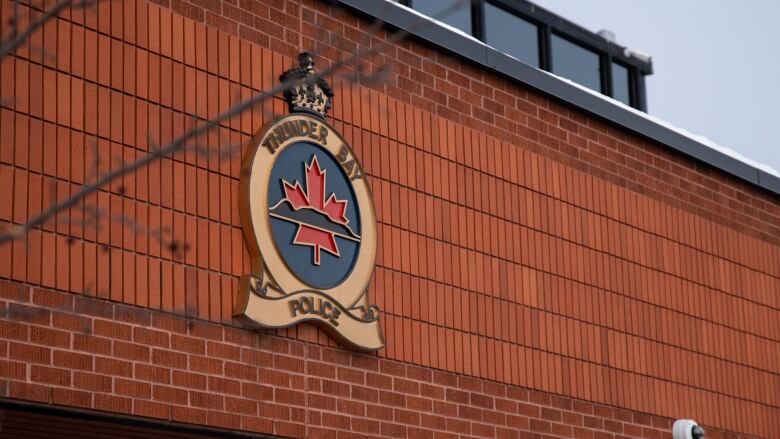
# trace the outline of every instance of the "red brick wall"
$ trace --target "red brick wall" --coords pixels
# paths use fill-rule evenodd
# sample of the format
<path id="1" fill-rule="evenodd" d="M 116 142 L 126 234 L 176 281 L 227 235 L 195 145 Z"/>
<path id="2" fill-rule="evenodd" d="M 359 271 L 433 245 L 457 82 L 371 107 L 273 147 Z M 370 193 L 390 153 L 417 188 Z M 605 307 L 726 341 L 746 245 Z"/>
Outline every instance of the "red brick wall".
<path id="1" fill-rule="evenodd" d="M 483 379 L 479 379 L 273 335 L 171 315 L 167 313 L 92 298 L 0 281 L 0 299 L 13 318 L 0 321 L 3 339 L 0 343 L 0 391 L 6 397 L 191 423 L 299 437 L 342 436 L 344 432 L 385 437 L 454 437 L 464 435 L 495 437 L 668 438 L 673 420 Z M 747 437 L 708 428 L 708 438 Z"/>
<path id="2" fill-rule="evenodd" d="M 86 210 L 77 207 L 13 244 L 0 247 L 0 273 L 14 302 L 26 302 L 31 287 L 62 292 L 54 296 L 100 318 L 28 313 L 24 307 L 6 304 L 1 334 L 8 396 L 142 414 L 162 406 L 171 418 L 218 425 L 228 422 L 299 436 L 305 425 L 340 423 L 342 429 L 380 428 L 379 435 L 421 424 L 439 430 L 483 435 L 482 424 L 502 425 L 507 415 L 478 406 L 494 391 L 535 400 L 518 425 L 533 432 L 557 419 L 555 436 L 578 435 L 564 425 L 610 427 L 600 435 L 657 436 L 676 417 L 692 417 L 713 430 L 768 437 L 778 430 L 780 387 L 780 204 L 778 198 L 420 44 L 407 41 L 387 48 L 381 59 L 396 68 L 386 83 L 351 85 L 337 79 L 333 124 L 351 141 L 370 178 L 379 220 L 380 246 L 371 297 L 381 308 L 388 347 L 372 357 L 347 353 L 311 325 L 257 336 L 238 328 L 230 315 L 238 277 L 249 272 L 236 206 L 240 159 L 182 153 L 163 160 L 100 191 L 87 201 L 115 217 L 130 217 L 144 228 L 173 230 L 162 242 L 115 220 L 84 229 L 78 225 Z M 92 177 L 96 151 L 102 171 L 143 154 L 186 130 L 191 118 L 215 115 L 237 97 L 271 86 L 299 49 L 310 49 L 329 33 L 343 35 L 350 50 L 360 46 L 369 23 L 319 2 L 249 2 L 185 2 L 100 2 L 96 8 L 66 14 L 35 35 L 33 46 L 0 63 L 0 96 L 15 96 L 0 107 L 0 185 L 0 221 L 19 224 Z M 371 410 L 349 398 L 317 398 L 318 393 L 355 392 L 350 367 L 326 384 L 317 377 L 317 362 L 334 363 L 379 368 L 373 373 L 356 374 L 363 387 L 397 385 L 392 371 L 399 368 L 413 381 L 436 381 L 432 394 L 418 398 L 376 393 L 369 397 L 404 401 L 408 412 L 376 399 Z M 240 419 L 228 405 L 228 396 L 239 397 L 250 382 L 222 389 L 216 403 L 173 377 L 200 367 L 199 374 L 218 376 L 253 369 L 258 375 L 253 416 Z M 273 115 L 285 112 L 279 100 L 225 124 L 206 140 L 213 144 L 244 143 Z M 143 330 L 159 320 L 185 332 L 202 355 L 184 353 L 178 335 Z M 166 381 L 170 389 L 122 395 L 124 381 Z M 103 378 L 87 380 L 72 362 L 85 352 L 94 353 L 89 370 Z M 281 347 L 283 356 L 243 354 L 241 344 Z M 546 399 L 573 407 L 564 415 L 538 408 Z M 126 378 L 111 376 L 104 364 L 112 357 Z M 80 394 L 69 388 L 102 382 L 104 387 Z M 55 370 L 21 364 L 36 355 Z M 475 393 L 466 401 L 454 389 L 465 386 Z M 238 354 L 233 363 L 203 359 Z M 338 58 L 340 48 L 328 47 L 324 57 Z M 362 406 L 365 417 L 344 418 Z M 4 0 L 1 19 L 8 17 L 10 2 Z M 269 402 L 279 394 L 288 408 Z M 170 239 L 186 244 L 172 252 Z M 575 407 L 594 412 L 582 419 Z M 527 408 L 506 402 L 509 412 Z M 42 330 L 57 325 L 68 334 Z M 217 405 L 200 413 L 198 404 Z"/>

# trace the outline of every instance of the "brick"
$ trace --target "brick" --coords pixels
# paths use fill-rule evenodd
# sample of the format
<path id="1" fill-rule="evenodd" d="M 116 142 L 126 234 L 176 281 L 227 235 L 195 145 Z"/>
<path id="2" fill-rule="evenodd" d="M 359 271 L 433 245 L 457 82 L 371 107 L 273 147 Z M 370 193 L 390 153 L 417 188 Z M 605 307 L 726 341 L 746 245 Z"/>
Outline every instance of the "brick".
<path id="1" fill-rule="evenodd" d="M 483 388 L 481 380 L 473 378 L 465 377 L 457 377 L 457 384 L 459 388 L 465 390 L 473 392 L 482 392 Z"/>
<path id="2" fill-rule="evenodd" d="M 128 377 L 133 377 L 133 366 L 131 362 L 113 359 L 114 358 L 95 357 L 94 361 L 95 363 L 94 370 L 98 373 L 102 373 L 110 375 Z"/>
<path id="3" fill-rule="evenodd" d="M 75 350 L 89 352 L 94 354 L 107 355 L 111 355 L 112 349 L 112 343 L 110 339 L 91 335 L 81 334 L 73 334 L 73 347 Z"/>
<path id="4" fill-rule="evenodd" d="M 351 366 L 357 368 L 376 372 L 379 368 L 379 360 L 373 357 L 361 355 L 355 355 L 351 357 Z"/>
<path id="5" fill-rule="evenodd" d="M 336 399 L 328 396 L 322 395 L 312 394 L 308 396 L 308 402 L 307 400 L 308 407 L 316 409 L 323 410 L 336 411 Z"/>
<path id="6" fill-rule="evenodd" d="M 241 348 L 241 361 L 248 364 L 264 367 L 269 367 L 273 366 L 274 357 L 273 354 L 254 349 L 249 349 Z"/>
<path id="7" fill-rule="evenodd" d="M 161 419 L 172 419 L 171 409 L 176 407 L 169 404 L 139 399 L 133 399 L 133 414 L 139 416 L 156 418 Z M 187 419 L 182 419 L 183 413 L 177 413 L 178 417 L 177 420 L 187 421 Z"/>
<path id="8" fill-rule="evenodd" d="M 30 342 L 40 344 L 51 347 L 70 348 L 71 337 L 69 332 L 61 331 L 53 329 L 36 326 L 30 326 L 30 336 L 29 338 Z"/>
<path id="9" fill-rule="evenodd" d="M 32 365 L 30 371 L 30 378 L 33 382 L 63 386 L 71 386 L 71 373 L 69 370 L 36 365 Z"/>
<path id="10" fill-rule="evenodd" d="M 218 395 L 211 393 L 195 391 L 190 391 L 189 396 L 190 404 L 195 407 L 205 408 L 209 409 L 222 410 L 224 406 L 224 398 L 222 395 Z"/>
<path id="11" fill-rule="evenodd" d="M 284 406 L 270 402 L 258 402 L 258 411 L 259 415 L 265 417 L 269 417 L 278 420 L 291 420 L 291 413 L 292 411 L 290 407 Z"/>
<path id="12" fill-rule="evenodd" d="M 99 319 L 95 319 L 93 322 L 93 331 L 94 335 L 116 339 L 124 340 L 128 341 L 132 339 L 132 329 L 130 325 Z"/>
<path id="13" fill-rule="evenodd" d="M 133 331 L 133 341 L 141 344 L 158 347 L 169 348 L 169 335 L 167 332 L 151 329 L 139 327 L 135 327 Z"/>
<path id="14" fill-rule="evenodd" d="M 86 408 L 90 408 L 92 405 L 92 394 L 88 392 L 74 390 L 62 388 L 52 388 L 51 401 L 55 404 L 79 407 Z"/>
<path id="15" fill-rule="evenodd" d="M 604 420 L 604 429 L 611 432 L 616 433 L 618 434 L 623 433 L 623 424 L 619 422 L 611 420 Z"/>
<path id="16" fill-rule="evenodd" d="M 30 345 L 26 345 L 14 342 L 10 342 L 9 345 L 9 358 L 16 360 L 33 363 L 50 364 L 52 355 L 51 353 L 51 349 L 43 347 Z"/>
<path id="17" fill-rule="evenodd" d="M 325 378 L 334 379 L 336 376 L 336 368 L 335 366 L 319 362 L 312 361 L 308 361 L 306 367 L 307 367 L 307 371 L 310 375 L 317 376 Z"/>
<path id="18" fill-rule="evenodd" d="M 15 321 L 35 324 L 40 325 L 48 325 L 50 320 L 50 311 L 45 309 L 12 302 L 7 304 L 7 316 Z"/>
<path id="19" fill-rule="evenodd" d="M 277 434 L 285 436 L 296 437 L 303 437 L 305 432 L 305 426 L 302 424 L 293 423 L 282 421 L 275 421 L 274 424 L 274 429 Z"/>
<path id="20" fill-rule="evenodd" d="M 22 380 L 26 380 L 26 367 L 25 363 L 9 361 L 5 360 L 0 360 L 0 378 L 7 379 Z"/>
<path id="21" fill-rule="evenodd" d="M 396 375 L 394 376 L 405 377 L 406 375 L 406 366 L 400 363 L 382 360 L 380 362 L 380 370 L 383 374 Z"/>
<path id="22" fill-rule="evenodd" d="M 364 372 L 359 370 L 339 367 L 337 369 L 337 379 L 343 382 L 348 382 L 361 385 L 366 383 L 365 374 Z"/>
<path id="23" fill-rule="evenodd" d="M 337 412 L 355 417 L 358 416 L 365 416 L 366 410 L 364 403 L 342 399 L 337 399 Z"/>
<path id="24" fill-rule="evenodd" d="M 419 394 L 419 384 L 415 382 L 398 378 L 394 378 L 393 383 L 393 389 L 398 392 L 406 394 L 416 395 Z"/>
<path id="25" fill-rule="evenodd" d="M 147 310 L 135 307 L 122 305 L 115 305 L 115 318 L 117 321 L 124 322 L 136 325 L 147 326 L 151 326 L 152 322 L 151 313 Z"/>
<path id="26" fill-rule="evenodd" d="M 533 403 L 546 406 L 550 405 L 550 395 L 542 392 L 531 390 L 529 393 L 529 400 Z"/>
<path id="27" fill-rule="evenodd" d="M 561 422 L 562 416 L 561 411 L 545 407 L 541 407 L 541 415 L 542 419 L 548 420 L 554 422 Z"/>
<path id="28" fill-rule="evenodd" d="M 234 413 L 244 415 L 257 416 L 257 409 L 258 405 L 257 402 L 250 399 L 237 398 L 226 396 L 225 399 L 225 410 L 230 413 Z"/>
<path id="29" fill-rule="evenodd" d="M 73 332 L 87 333 L 88 334 L 93 332 L 93 327 L 91 319 L 83 316 L 70 313 L 58 312 L 52 312 L 51 316 L 52 324 L 55 328 L 62 329 Z"/>
<path id="30" fill-rule="evenodd" d="M 187 357 L 185 354 L 159 349 L 152 349 L 152 363 L 156 365 L 164 366 L 177 369 L 187 369 Z"/>
<path id="31" fill-rule="evenodd" d="M 225 376 L 242 380 L 253 381 L 257 380 L 258 370 L 256 367 L 250 366 L 244 364 L 231 362 L 225 362 L 224 368 Z"/>
<path id="32" fill-rule="evenodd" d="M 484 393 L 497 397 L 502 397 L 506 396 L 506 386 L 502 384 L 485 381 L 483 384 L 483 389 Z"/>
<path id="33" fill-rule="evenodd" d="M 264 350 L 273 352 L 281 354 L 290 354 L 290 345 L 288 341 L 281 338 L 262 334 L 258 334 L 258 348 Z"/>
<path id="34" fill-rule="evenodd" d="M 526 430 L 530 428 L 530 419 L 524 416 L 506 415 L 506 424 L 510 427 L 516 429 L 522 430 Z"/>
<path id="35" fill-rule="evenodd" d="M 181 405 L 188 405 L 188 391 L 184 389 L 160 385 L 152 385 L 152 398 L 156 401 Z"/>
<path id="36" fill-rule="evenodd" d="M 241 356 L 239 347 L 223 343 L 208 341 L 206 347 L 207 355 L 220 358 L 236 361 L 240 360 Z"/>
<path id="37" fill-rule="evenodd" d="M 366 373 L 366 379 L 365 384 L 371 387 L 379 389 L 392 389 L 393 382 L 391 376 L 383 375 L 384 374 Z"/>
<path id="38" fill-rule="evenodd" d="M 293 381 L 293 376 L 285 372 L 271 369 L 260 369 L 258 372 L 258 382 L 280 387 L 290 387 Z"/>
<path id="39" fill-rule="evenodd" d="M 406 407 L 406 396 L 398 393 L 385 391 L 379 391 L 379 403 L 388 406 Z"/>
<path id="40" fill-rule="evenodd" d="M 431 382 L 432 380 L 432 371 L 421 367 L 414 366 L 408 365 L 406 370 L 408 379 L 420 381 Z"/>
<path id="41" fill-rule="evenodd" d="M 51 308 L 64 311 L 69 311 L 73 310 L 74 299 L 72 294 L 38 288 L 34 288 L 32 293 L 33 303 L 39 306 L 47 308 Z"/>
<path id="42" fill-rule="evenodd" d="M 531 431 L 542 433 L 547 433 L 551 432 L 551 425 L 549 422 L 536 419 L 530 419 L 530 427 Z"/>
<path id="43" fill-rule="evenodd" d="M 80 372 L 73 372 L 73 386 L 76 388 L 96 392 L 110 393 L 112 390 L 112 380 L 109 376 Z"/>
<path id="44" fill-rule="evenodd" d="M 366 419 L 354 418 L 352 421 L 352 426 L 353 430 L 359 433 L 378 435 L 380 431 L 380 424 L 378 421 Z"/>
<path id="45" fill-rule="evenodd" d="M 469 422 L 461 420 L 449 418 L 447 420 L 447 424 L 446 429 L 451 432 L 465 434 L 471 434 L 471 426 Z"/>
<path id="46" fill-rule="evenodd" d="M 120 341 L 113 341 L 113 356 L 119 358 L 125 359 L 136 362 L 149 362 L 150 356 L 150 349 L 149 347 L 134 343 L 128 343 Z"/>
<path id="47" fill-rule="evenodd" d="M 206 390 L 208 377 L 206 375 L 200 374 L 177 370 L 173 370 L 172 373 L 172 379 L 171 381 L 174 386 L 184 387 L 201 390 Z"/>
<path id="48" fill-rule="evenodd" d="M 188 337 L 172 334 L 170 340 L 170 348 L 174 350 L 201 355 L 205 354 L 205 341 L 192 337 Z"/>
<path id="49" fill-rule="evenodd" d="M 437 371 L 433 371 L 433 382 L 436 384 L 451 387 L 457 387 L 457 376 L 452 374 L 445 373 Z"/>
<path id="50" fill-rule="evenodd" d="M 151 326 L 158 329 L 168 332 L 185 335 L 188 333 L 188 329 L 189 323 L 186 319 L 171 315 L 158 313 L 150 313 L 152 318 Z M 171 334 L 171 343 L 173 346 L 173 341 L 176 334 Z"/>
<path id="51" fill-rule="evenodd" d="M 205 338 L 211 340 L 219 341 L 223 340 L 223 332 L 221 327 L 217 325 L 211 324 L 206 323 L 198 321 L 191 321 L 189 328 L 189 334 L 196 338 Z"/>
<path id="52" fill-rule="evenodd" d="M 115 413 L 119 413 L 132 414 L 132 399 L 128 398 L 104 394 L 94 394 L 94 408 L 97 410 Z"/>
<path id="53" fill-rule="evenodd" d="M 235 395 L 240 394 L 241 385 L 240 381 L 229 379 L 219 377 L 209 376 L 208 379 L 208 389 L 209 391 L 227 394 L 231 394 Z"/>
<path id="54" fill-rule="evenodd" d="M 123 378 L 115 378 L 114 383 L 114 389 L 117 394 L 134 398 L 147 399 L 151 398 L 151 384 L 145 382 L 122 379 Z"/>
<path id="55" fill-rule="evenodd" d="M 422 384 L 420 386 L 420 395 L 430 398 L 437 399 L 445 399 L 445 389 L 441 387 L 432 385 Z"/>
<path id="56" fill-rule="evenodd" d="M 540 417 L 540 407 L 531 404 L 521 403 L 517 403 L 518 410 L 517 410 L 519 414 L 533 418 L 537 418 Z"/>
<path id="57" fill-rule="evenodd" d="M 273 420 L 260 418 L 250 417 L 242 417 L 242 429 L 259 433 L 269 433 L 273 431 Z"/>
<path id="58" fill-rule="evenodd" d="M 303 392 L 296 391 L 292 390 L 278 388 L 274 390 L 274 400 L 278 403 L 292 405 L 296 405 L 300 406 L 305 404 L 305 396 Z"/>
<path id="59" fill-rule="evenodd" d="M 488 409 L 494 409 L 494 401 L 491 397 L 476 393 L 469 393 L 469 403 L 474 406 L 483 408 Z"/>
<path id="60" fill-rule="evenodd" d="M 588 416 L 584 416 L 583 419 L 583 425 L 588 428 L 597 429 L 603 429 L 603 419 L 596 417 Z"/>
<path id="61" fill-rule="evenodd" d="M 240 416 L 235 414 L 229 413 L 229 414 L 210 411 L 208 413 L 208 424 L 221 428 L 228 429 L 238 429 L 241 423 Z"/>
<path id="62" fill-rule="evenodd" d="M 29 302 L 30 292 L 30 288 L 24 285 L 18 283 L 6 281 L 0 281 L 0 299 L 1 299 L 19 302 Z"/>
<path id="63" fill-rule="evenodd" d="M 134 366 L 134 378 L 138 380 L 145 381 L 167 384 L 169 384 L 171 379 L 170 376 L 171 374 L 169 369 L 145 364 L 136 363 Z"/>
<path id="64" fill-rule="evenodd" d="M 228 343 L 238 345 L 244 347 L 254 348 L 258 345 L 257 338 L 257 334 L 252 331 L 229 327 L 223 327 L 223 333 L 224 341 Z"/>
<path id="65" fill-rule="evenodd" d="M 468 419 L 476 421 L 480 421 L 483 419 L 482 414 L 482 410 L 480 409 L 463 405 L 458 405 L 458 417 L 462 419 Z"/>
<path id="66" fill-rule="evenodd" d="M 205 373 L 212 374 L 221 374 L 223 370 L 224 366 L 224 362 L 222 360 L 214 359 L 206 357 L 194 356 L 189 356 L 189 366 L 192 371 Z"/>
<path id="67" fill-rule="evenodd" d="M 297 373 L 303 373 L 305 369 L 305 365 L 303 359 L 286 356 L 275 355 L 274 358 L 274 367 L 290 372 Z"/>
<path id="68" fill-rule="evenodd" d="M 322 380 L 321 385 L 321 391 L 326 394 L 331 395 L 345 397 L 349 397 L 351 394 L 351 387 L 349 384 L 335 381 L 327 380 Z"/>
<path id="69" fill-rule="evenodd" d="M 76 296 L 74 299 L 74 313 L 81 315 L 86 315 L 104 318 L 109 320 L 113 318 L 113 307 L 110 303 L 101 301 L 97 299 L 80 296 Z"/>
<path id="70" fill-rule="evenodd" d="M 470 399 L 469 397 L 469 393 L 462 391 L 454 389 L 446 389 L 446 400 L 451 402 L 464 404 L 468 404 Z"/>
<path id="71" fill-rule="evenodd" d="M 50 386 L 29 383 L 10 381 L 8 389 L 8 396 L 12 398 L 46 403 L 50 403 L 52 399 L 51 390 Z"/>
<path id="72" fill-rule="evenodd" d="M 4 339 L 8 339 L 27 340 L 29 332 L 29 326 L 25 324 L 17 322 L 11 321 L 0 320 L 0 333 Z"/>

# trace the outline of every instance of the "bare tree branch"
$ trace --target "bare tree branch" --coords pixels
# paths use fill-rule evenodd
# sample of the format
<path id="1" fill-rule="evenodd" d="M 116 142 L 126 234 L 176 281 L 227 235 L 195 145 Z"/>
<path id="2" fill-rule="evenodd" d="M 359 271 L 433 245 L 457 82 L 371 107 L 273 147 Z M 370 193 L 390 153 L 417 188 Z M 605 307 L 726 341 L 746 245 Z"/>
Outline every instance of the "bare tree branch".
<path id="1" fill-rule="evenodd" d="M 148 154 L 133 162 L 124 165 L 96 178 L 94 182 L 85 183 L 71 196 L 52 205 L 26 223 L 12 226 L 9 231 L 0 236 L 0 245 L 22 237 L 31 229 L 38 227 L 57 213 L 75 206 L 84 197 L 126 174 L 137 170 L 162 157 L 166 157 L 178 151 L 187 149 L 189 140 L 198 138 L 228 120 L 280 93 L 293 85 L 309 85 L 326 76 L 339 74 L 344 67 L 360 66 L 362 62 L 370 59 L 388 47 L 403 39 L 411 32 L 421 26 L 429 24 L 427 18 L 421 17 L 406 30 L 399 30 L 376 46 L 360 49 L 350 56 L 334 63 L 314 75 L 304 78 L 293 78 L 282 82 L 266 91 L 262 91 L 234 105 L 224 112 L 197 125 L 170 143 L 160 148 L 151 148 Z M 56 16 L 70 1 L 63 0 L 34 23 L 24 32 L 17 37 L 9 40 L 8 49 L 0 53 L 4 54 L 16 47 L 45 22 L 44 18 Z M 455 0 L 450 6 L 442 10 L 436 17 L 446 16 L 464 4 L 468 4 L 470 0 Z M 372 76 L 359 73 L 348 78 L 368 80 Z M 85 4 L 95 0 L 83 0 L 80 4 Z"/>
<path id="2" fill-rule="evenodd" d="M 11 35 L 7 40 L 0 43 L 0 59 L 2 59 L 28 40 L 30 36 L 49 21 L 57 16 L 66 8 L 70 6 L 81 7 L 86 7 L 97 1 L 95 0 L 83 0 L 76 2 L 72 0 L 61 0 L 54 6 L 45 12 L 35 20 L 21 33 L 18 32 L 18 22 L 19 18 L 18 9 L 18 1 L 15 1 L 15 16 Z"/>

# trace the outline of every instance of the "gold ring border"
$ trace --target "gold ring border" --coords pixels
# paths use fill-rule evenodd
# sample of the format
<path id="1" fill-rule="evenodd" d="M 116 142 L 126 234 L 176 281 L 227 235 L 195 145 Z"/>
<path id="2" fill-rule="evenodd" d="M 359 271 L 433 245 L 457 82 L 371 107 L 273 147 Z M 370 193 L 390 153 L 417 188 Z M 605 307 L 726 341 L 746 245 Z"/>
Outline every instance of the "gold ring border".
<path id="1" fill-rule="evenodd" d="M 343 282 L 333 288 L 320 290 L 339 301 L 343 306 L 348 307 L 356 302 L 364 295 L 373 274 L 376 253 L 377 233 L 376 217 L 372 194 L 362 167 L 350 146 L 336 129 L 321 119 L 303 114 L 290 114 L 278 118 L 253 137 L 243 160 L 239 189 L 239 210 L 253 273 L 262 273 L 266 267 L 266 272 L 285 294 L 305 289 L 317 289 L 299 279 L 287 265 L 277 248 L 271 232 L 267 197 L 270 174 L 278 155 L 290 144 L 301 141 L 315 143 L 329 152 L 339 164 L 338 155 L 342 146 L 346 148 L 363 178 L 351 181 L 354 193 L 359 205 L 359 213 L 361 221 L 361 247 L 358 257 L 350 274 Z M 325 144 L 308 136 L 293 136 L 281 143 L 274 153 L 261 145 L 277 126 L 294 120 L 305 120 L 325 126 L 329 130 Z"/>

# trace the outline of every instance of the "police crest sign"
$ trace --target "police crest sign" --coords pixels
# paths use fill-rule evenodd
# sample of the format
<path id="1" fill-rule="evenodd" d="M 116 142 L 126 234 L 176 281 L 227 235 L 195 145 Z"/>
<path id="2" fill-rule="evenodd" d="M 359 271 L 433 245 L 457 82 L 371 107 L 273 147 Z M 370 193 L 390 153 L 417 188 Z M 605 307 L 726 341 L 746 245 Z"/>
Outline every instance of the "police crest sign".
<path id="1" fill-rule="evenodd" d="M 368 286 L 373 273 L 376 251 L 376 221 L 371 193 L 360 165 L 347 143 L 325 120 L 334 93 L 324 79 L 315 77 L 311 55 L 304 53 L 298 56 L 300 67 L 289 70 L 279 78 L 292 84 L 284 93 L 291 114 L 275 120 L 253 139 L 244 159 L 239 194 L 242 224 L 251 259 L 252 274 L 242 277 L 234 314 L 248 318 L 263 327 L 281 328 L 312 320 L 352 347 L 368 351 L 380 349 L 384 344 L 379 319 L 379 308 L 368 302 Z"/>

